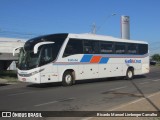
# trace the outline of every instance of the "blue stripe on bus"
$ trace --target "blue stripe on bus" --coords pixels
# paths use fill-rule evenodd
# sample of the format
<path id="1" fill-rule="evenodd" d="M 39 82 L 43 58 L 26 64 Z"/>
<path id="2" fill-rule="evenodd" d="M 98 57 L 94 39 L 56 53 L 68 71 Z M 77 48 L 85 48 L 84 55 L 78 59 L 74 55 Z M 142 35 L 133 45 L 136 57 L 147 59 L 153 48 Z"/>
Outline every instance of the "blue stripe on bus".
<path id="1" fill-rule="evenodd" d="M 94 55 L 84 55 L 81 60 L 80 62 L 90 62 L 90 61 L 93 56 Z"/>
<path id="2" fill-rule="evenodd" d="M 108 62 L 109 58 L 104 57 L 102 58 L 101 59 L 99 63 L 101 64 L 104 64 Z"/>

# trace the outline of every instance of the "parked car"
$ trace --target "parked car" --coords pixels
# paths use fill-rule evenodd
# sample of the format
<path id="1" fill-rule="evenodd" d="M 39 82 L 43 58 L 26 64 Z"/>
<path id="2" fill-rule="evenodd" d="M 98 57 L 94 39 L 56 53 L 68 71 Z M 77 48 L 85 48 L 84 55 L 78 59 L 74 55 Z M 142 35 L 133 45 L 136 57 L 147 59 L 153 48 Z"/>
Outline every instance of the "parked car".
<path id="1" fill-rule="evenodd" d="M 158 63 L 155 61 L 151 60 L 150 63 L 150 65 L 156 65 Z"/>

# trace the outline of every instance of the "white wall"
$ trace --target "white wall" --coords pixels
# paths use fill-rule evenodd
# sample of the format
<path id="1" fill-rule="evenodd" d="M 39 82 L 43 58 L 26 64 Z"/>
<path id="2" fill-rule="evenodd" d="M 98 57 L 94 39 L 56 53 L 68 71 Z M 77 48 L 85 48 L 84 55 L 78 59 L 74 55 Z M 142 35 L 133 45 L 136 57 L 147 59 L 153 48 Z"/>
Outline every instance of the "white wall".
<path id="1" fill-rule="evenodd" d="M 18 47 L 19 46 L 23 46 L 25 42 L 25 40 L 23 39 L 7 38 L 0 38 L 0 53 L 12 53 L 14 48 Z"/>

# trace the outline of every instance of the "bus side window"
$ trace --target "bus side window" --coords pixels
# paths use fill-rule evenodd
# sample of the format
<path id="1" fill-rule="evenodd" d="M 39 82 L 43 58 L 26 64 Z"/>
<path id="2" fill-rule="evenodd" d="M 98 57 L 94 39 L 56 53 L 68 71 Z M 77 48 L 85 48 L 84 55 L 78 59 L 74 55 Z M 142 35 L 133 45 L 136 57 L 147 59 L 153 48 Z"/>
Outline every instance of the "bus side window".
<path id="1" fill-rule="evenodd" d="M 76 54 L 83 54 L 83 49 L 82 40 L 78 39 L 71 39 L 67 42 L 69 43 L 67 44 L 64 52 L 63 57 L 65 57 Z"/>
<path id="2" fill-rule="evenodd" d="M 107 42 L 101 41 L 100 44 L 100 53 L 103 54 L 113 54 L 113 43 L 109 42 Z"/>
<path id="3" fill-rule="evenodd" d="M 125 54 L 126 52 L 126 44 L 122 43 L 115 43 L 115 54 Z"/>
<path id="4" fill-rule="evenodd" d="M 148 45 L 146 44 L 138 44 L 138 48 L 139 54 L 142 54 L 140 55 L 148 53 Z"/>
<path id="5" fill-rule="evenodd" d="M 97 41 L 92 40 L 94 41 L 91 40 L 84 40 L 84 47 L 83 45 L 84 49 L 84 54 L 99 54 L 99 42 Z"/>
<path id="6" fill-rule="evenodd" d="M 137 48 L 137 44 L 132 43 L 128 43 L 130 44 L 127 44 L 127 54 L 137 54 L 138 53 Z"/>

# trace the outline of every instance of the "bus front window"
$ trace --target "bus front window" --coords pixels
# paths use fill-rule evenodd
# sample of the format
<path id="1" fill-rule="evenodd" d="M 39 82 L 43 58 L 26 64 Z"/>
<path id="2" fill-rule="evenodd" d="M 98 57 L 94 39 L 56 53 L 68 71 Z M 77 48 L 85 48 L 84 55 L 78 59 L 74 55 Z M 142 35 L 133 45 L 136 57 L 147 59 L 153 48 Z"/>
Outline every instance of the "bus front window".
<path id="1" fill-rule="evenodd" d="M 37 67 L 39 62 L 39 56 L 40 52 L 39 52 L 36 54 L 33 53 L 33 51 L 24 51 L 23 47 L 20 51 L 19 60 L 18 64 L 18 68 L 22 70 L 27 70 Z"/>
<path id="2" fill-rule="evenodd" d="M 26 50 L 26 51 L 22 48 L 20 51 L 18 66 L 19 69 L 24 70 L 28 70 L 34 68 L 39 67 L 46 64 L 51 62 L 55 60 L 57 56 L 58 52 L 55 45 L 54 44 L 52 45 L 43 45 L 43 46 L 39 48 L 38 53 L 37 52 L 35 55 L 33 51 Z"/>
<path id="3" fill-rule="evenodd" d="M 61 47 L 66 38 L 68 34 L 55 34 L 55 35 L 39 36 L 41 37 L 34 38 L 29 40 L 25 43 L 24 48 L 20 49 L 20 52 L 18 65 L 17 67 L 21 70 L 29 70 L 38 67 L 40 67 L 47 64 L 52 62 L 55 61 L 57 57 Z M 34 46 L 41 42 L 52 42 L 55 44 L 44 44 L 38 47 L 38 51 L 35 55 L 34 50 Z"/>

